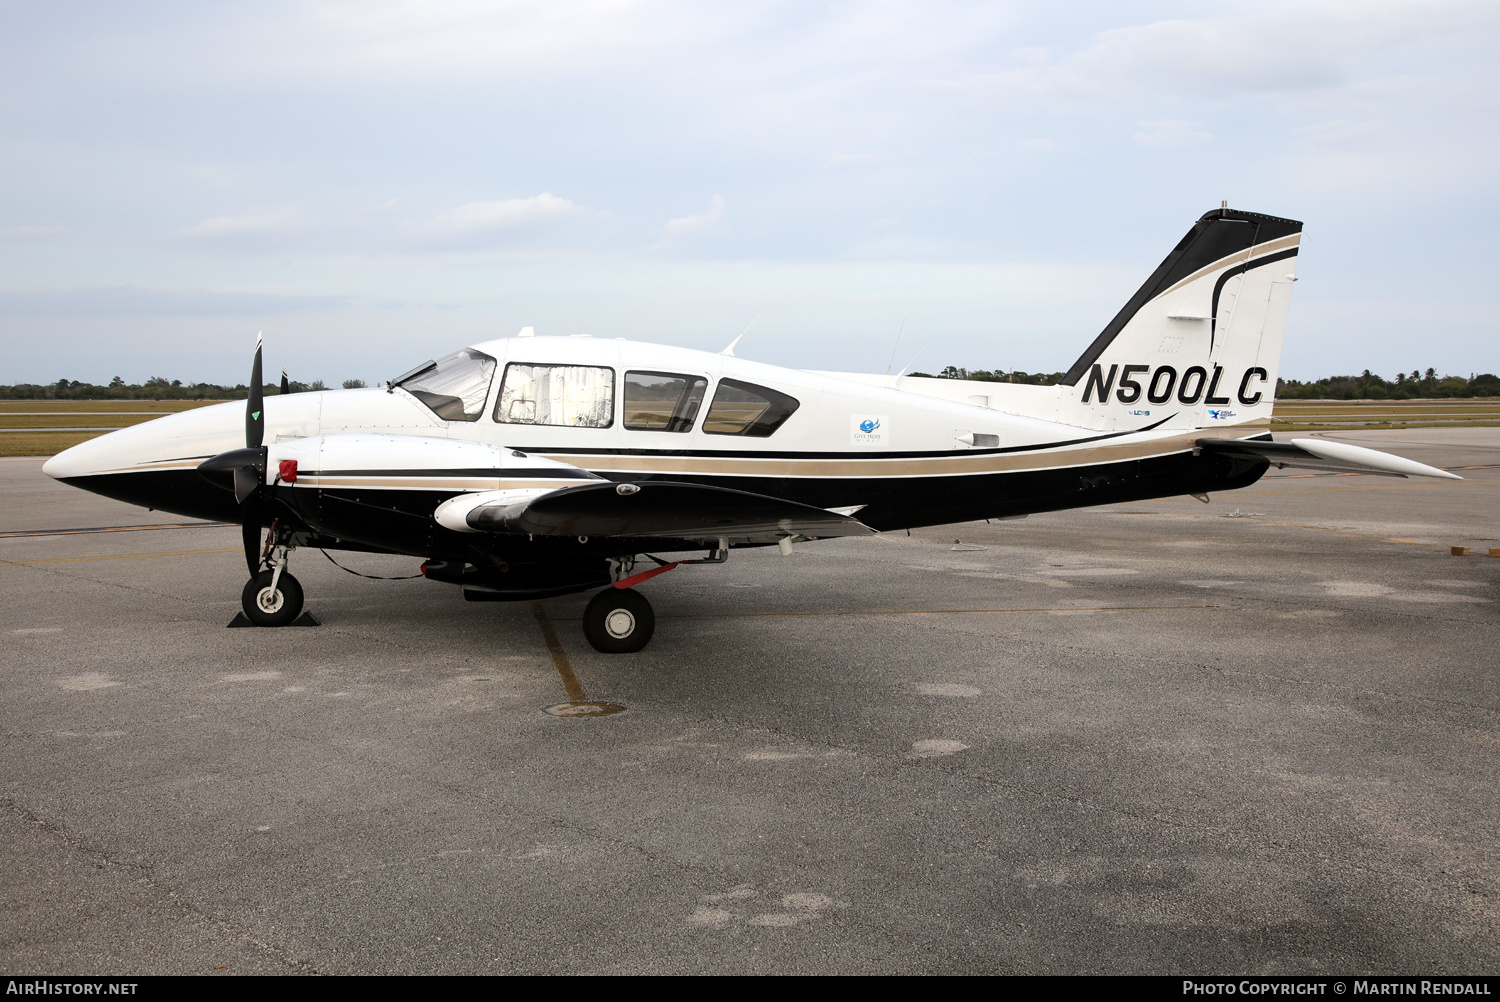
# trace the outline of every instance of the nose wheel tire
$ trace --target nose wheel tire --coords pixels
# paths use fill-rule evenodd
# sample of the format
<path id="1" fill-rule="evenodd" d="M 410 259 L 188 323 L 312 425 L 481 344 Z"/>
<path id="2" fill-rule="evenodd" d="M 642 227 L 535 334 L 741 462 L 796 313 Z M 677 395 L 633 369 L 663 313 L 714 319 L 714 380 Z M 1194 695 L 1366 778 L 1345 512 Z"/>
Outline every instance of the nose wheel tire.
<path id="1" fill-rule="evenodd" d="M 586 639 L 598 651 L 605 653 L 634 653 L 645 647 L 654 632 L 655 616 L 651 605 L 643 595 L 631 589 L 609 588 L 593 597 L 586 608 L 583 618 L 583 628 Z"/>
<path id="2" fill-rule="evenodd" d="M 242 608 L 246 617 L 257 626 L 268 627 L 286 626 L 295 620 L 302 610 L 304 598 L 302 589 L 298 581 L 287 572 L 282 573 L 273 592 L 272 587 L 273 570 L 263 570 L 247 582 L 242 592 Z"/>

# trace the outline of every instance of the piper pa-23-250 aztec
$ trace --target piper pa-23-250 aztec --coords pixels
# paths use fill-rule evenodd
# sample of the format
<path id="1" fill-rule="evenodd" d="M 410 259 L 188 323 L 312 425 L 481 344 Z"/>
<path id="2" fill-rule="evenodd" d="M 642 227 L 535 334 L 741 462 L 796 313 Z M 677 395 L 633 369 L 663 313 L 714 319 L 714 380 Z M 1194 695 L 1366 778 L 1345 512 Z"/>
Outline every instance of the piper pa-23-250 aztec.
<path id="1" fill-rule="evenodd" d="M 457 586 L 473 601 L 525 600 L 602 588 L 587 606 L 583 632 L 600 652 L 637 652 L 654 632 L 654 613 L 635 586 L 682 563 L 723 563 L 735 547 L 778 545 L 784 555 L 803 541 L 1179 495 L 1199 496 L 1253 485 L 1270 466 L 1461 479 L 1447 472 L 1373 450 L 1322 441 L 1273 442 L 1268 432 L 1301 222 L 1224 208 L 1205 213 L 1055 386 L 795 370 L 713 353 L 614 339 L 521 336 L 473 345 L 419 366 L 385 387 L 262 397 L 261 348 L 256 346 L 249 400 L 174 414 L 88 441 L 53 457 L 43 468 L 53 478 L 109 497 L 186 516 L 241 523 L 250 580 L 242 593 L 244 615 L 257 626 L 287 626 L 301 611 L 303 592 L 286 567 L 298 546 L 420 556 L 425 577 Z M 708 556 L 667 562 L 654 555 L 686 551 Z"/>

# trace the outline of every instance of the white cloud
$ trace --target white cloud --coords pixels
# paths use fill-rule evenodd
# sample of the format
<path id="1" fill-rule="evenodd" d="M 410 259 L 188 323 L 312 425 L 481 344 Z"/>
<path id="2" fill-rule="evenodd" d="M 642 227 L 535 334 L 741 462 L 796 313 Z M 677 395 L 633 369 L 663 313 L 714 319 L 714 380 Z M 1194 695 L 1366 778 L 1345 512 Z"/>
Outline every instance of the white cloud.
<path id="1" fill-rule="evenodd" d="M 1141 121 L 1142 130 L 1133 134 L 1132 141 L 1137 146 L 1148 149 L 1156 149 L 1191 146 L 1211 142 L 1213 135 L 1196 127 L 1192 123 L 1176 120 Z"/>
<path id="2" fill-rule="evenodd" d="M 1397 2 L 1364 4 L 1278 5 L 1252 15 L 1165 20 L 1106 29 L 1090 36 L 1084 44 L 1070 50 L 1028 48 L 1012 51 L 1001 68 L 928 80 L 932 93 L 970 94 L 1008 103 L 1126 101 L 1152 92 L 1217 101 L 1247 94 L 1288 93 L 1340 87 L 1355 75 L 1361 60 L 1411 48 L 1425 42 L 1444 44 L 1492 35 L 1500 23 L 1500 7 L 1476 0 L 1436 0 L 1427 3 Z"/>
<path id="3" fill-rule="evenodd" d="M 179 231 L 180 235 L 190 238 L 233 240 L 243 238 L 254 239 L 289 235 L 310 230 L 319 226 L 319 220 L 308 216 L 296 209 L 286 208 L 271 210 L 262 210 L 235 216 L 226 215 L 206 218 L 197 224 Z"/>
<path id="4" fill-rule="evenodd" d="M 590 210 L 567 199 L 544 192 L 528 198 L 471 202 L 456 207 L 440 215 L 433 225 L 433 231 L 441 237 L 457 238 L 468 242 L 539 230 L 572 219 L 576 219 L 590 214 Z"/>
<path id="5" fill-rule="evenodd" d="M 725 200 L 717 193 L 712 199 L 709 212 L 675 218 L 669 221 L 661 228 L 657 242 L 651 245 L 652 249 L 658 249 L 678 244 L 695 238 L 719 228 L 723 221 L 725 213 Z"/>

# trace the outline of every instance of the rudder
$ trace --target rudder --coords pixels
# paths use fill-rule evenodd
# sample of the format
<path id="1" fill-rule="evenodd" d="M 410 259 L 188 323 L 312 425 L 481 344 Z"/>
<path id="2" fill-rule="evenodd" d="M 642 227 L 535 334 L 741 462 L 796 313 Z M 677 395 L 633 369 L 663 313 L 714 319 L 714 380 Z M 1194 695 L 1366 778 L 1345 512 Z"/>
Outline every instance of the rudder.
<path id="1" fill-rule="evenodd" d="M 1278 371 L 1294 265 L 1303 223 L 1289 219 L 1223 208 L 1205 213 L 1064 376 L 1060 419 L 1092 428 L 1203 427 L 1269 423 Z"/>

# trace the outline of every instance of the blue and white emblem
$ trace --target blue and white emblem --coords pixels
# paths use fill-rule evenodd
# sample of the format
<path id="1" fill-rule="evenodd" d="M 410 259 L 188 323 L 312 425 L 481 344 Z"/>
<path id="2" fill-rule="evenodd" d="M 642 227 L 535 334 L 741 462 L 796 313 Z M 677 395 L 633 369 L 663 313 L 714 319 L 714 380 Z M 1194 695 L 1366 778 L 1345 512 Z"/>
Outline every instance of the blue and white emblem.
<path id="1" fill-rule="evenodd" d="M 887 433 L 888 418 L 884 415 L 852 415 L 851 420 L 851 445 L 861 447 L 883 447 L 888 444 Z"/>
<path id="2" fill-rule="evenodd" d="M 1222 409 L 1210 408 L 1206 410 L 1208 415 L 1212 420 L 1225 420 L 1230 419 L 1236 416 L 1236 412 L 1229 409 Z"/>

